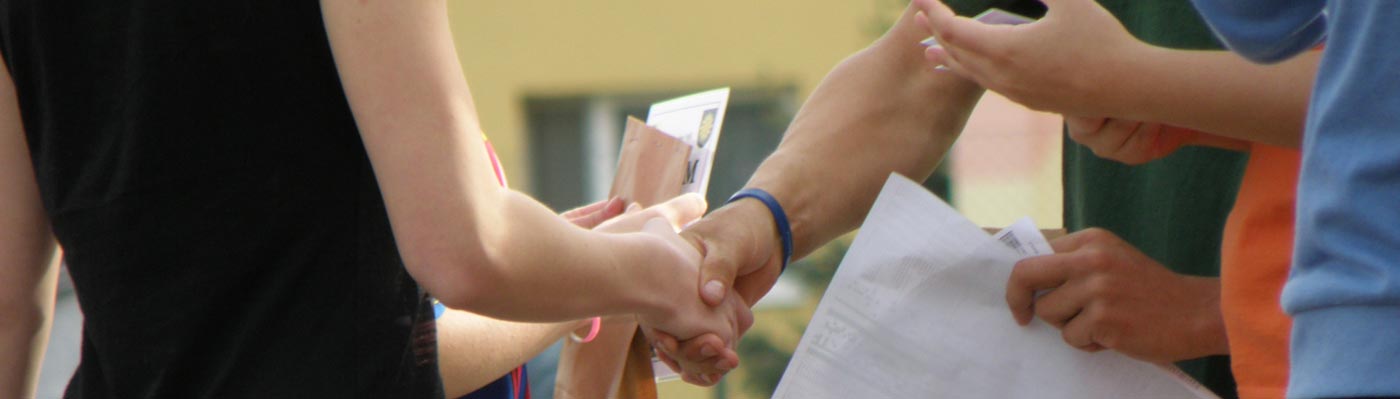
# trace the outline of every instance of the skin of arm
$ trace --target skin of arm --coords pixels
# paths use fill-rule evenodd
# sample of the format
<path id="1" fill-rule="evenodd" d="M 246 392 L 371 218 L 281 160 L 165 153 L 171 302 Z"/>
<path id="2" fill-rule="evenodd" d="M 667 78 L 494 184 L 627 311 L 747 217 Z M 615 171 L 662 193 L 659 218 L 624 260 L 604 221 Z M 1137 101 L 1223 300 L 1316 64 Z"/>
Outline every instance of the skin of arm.
<path id="1" fill-rule="evenodd" d="M 438 363 L 446 397 L 455 398 L 464 396 L 499 378 L 540 353 L 564 336 L 570 330 L 587 324 L 583 322 L 539 323 L 523 323 L 500 320 L 449 308 L 436 321 L 437 340 L 439 348 Z M 624 201 L 614 198 L 571 210 L 560 215 L 577 226 L 591 229 L 623 212 Z"/>
<path id="2" fill-rule="evenodd" d="M 21 120 L 16 92 L 7 67 L 0 78 L 0 188 L 0 229 L 0 321 L 0 383 L 0 397 L 13 398 L 34 397 L 41 362 L 46 345 L 53 310 L 58 270 L 58 256 L 48 220 L 41 204 L 38 187 Z"/>
<path id="3" fill-rule="evenodd" d="M 436 322 L 439 347 L 439 368 L 447 397 L 460 397 L 472 392 L 499 378 L 543 351 L 570 331 L 588 327 L 589 320 L 554 323 L 526 323 L 501 320 L 449 308 Z M 626 344 L 638 326 L 632 314 L 608 318 L 603 324 L 604 334 L 592 343 L 585 345 L 569 343 L 560 362 L 560 381 L 582 397 L 604 397 L 610 387 L 587 385 L 593 381 L 616 379 L 621 370 L 621 362 L 613 362 L 627 352 Z M 561 215 L 576 226 L 589 229 L 633 231 L 649 220 L 662 217 L 677 227 L 694 219 L 679 209 L 689 200 L 677 199 L 645 209 L 634 203 L 624 210 L 621 200 L 614 199 L 600 202 L 566 212 Z M 610 335 L 626 340 L 622 345 L 607 344 Z M 741 333 L 753 321 L 746 319 L 741 322 Z M 730 356 L 737 365 L 737 353 Z"/>
<path id="4" fill-rule="evenodd" d="M 663 221 L 651 221 L 643 233 L 599 234 L 570 225 L 532 198 L 497 186 L 481 138 L 481 129 L 454 49 L 443 0 L 323 0 L 322 10 L 336 65 L 384 197 L 393 231 L 409 273 L 446 305 L 501 319 L 540 322 L 572 320 L 599 315 L 634 313 L 644 323 L 687 338 L 708 332 L 718 333 L 727 341 L 737 338 L 738 322 L 747 311 L 733 306 L 710 307 L 695 300 L 698 254 Z M 697 203 L 688 210 L 703 214 L 703 199 Z"/>
<path id="5" fill-rule="evenodd" d="M 950 74 L 935 73 L 925 62 L 918 42 L 928 35 L 913 22 L 916 10 L 911 6 L 887 33 L 871 45 L 840 62 L 817 87 L 795 117 L 778 148 L 761 164 L 746 186 L 767 190 L 781 203 L 790 220 L 795 244 L 793 259 L 799 259 L 825 243 L 857 227 L 873 203 L 889 173 L 896 172 L 920 181 L 930 175 L 958 136 L 983 91 L 979 86 Z M 716 304 L 738 293 L 747 303 L 754 303 L 769 291 L 780 273 L 780 241 L 769 210 L 757 200 L 745 199 L 725 205 L 681 232 L 705 254 L 698 284 L 707 303 Z M 648 331 L 663 357 L 676 362 L 686 381 L 706 385 L 728 370 L 696 367 L 692 363 L 710 359 L 702 353 L 717 353 L 722 347 L 704 351 L 699 343 L 682 349 L 674 339 Z"/>
<path id="6" fill-rule="evenodd" d="M 582 326 L 583 322 L 537 323 L 527 323 L 499 320 L 458 310 L 449 310 L 436 320 L 439 350 L 439 370 L 442 376 L 446 397 L 455 398 L 464 396 L 499 378 L 538 355 L 573 329 Z"/>
<path id="7" fill-rule="evenodd" d="M 1227 51 L 1181 50 L 1158 47 L 1137 40 L 1106 10 L 1093 0 L 1051 0 L 1045 18 L 1020 26 L 989 25 L 955 15 L 938 0 L 916 0 L 927 16 L 919 18 L 942 45 L 926 51 L 932 65 L 945 65 L 952 71 L 1030 108 L 1069 115 L 1157 122 L 1228 137 L 1290 148 L 1299 147 L 1307 104 L 1320 56 L 1318 50 L 1274 66 L 1255 65 Z"/>

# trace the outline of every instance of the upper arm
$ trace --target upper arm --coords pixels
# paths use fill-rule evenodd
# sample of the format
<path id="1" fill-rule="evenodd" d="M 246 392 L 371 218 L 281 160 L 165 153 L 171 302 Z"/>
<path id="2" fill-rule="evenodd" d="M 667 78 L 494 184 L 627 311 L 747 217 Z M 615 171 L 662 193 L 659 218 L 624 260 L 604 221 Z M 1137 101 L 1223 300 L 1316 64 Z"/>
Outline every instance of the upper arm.
<path id="1" fill-rule="evenodd" d="M 499 232 L 481 226 L 501 225 L 497 212 L 506 194 L 495 180 L 482 142 L 480 130 L 467 86 L 453 44 L 443 0 L 324 0 L 322 4 L 325 23 L 338 71 L 388 210 L 393 232 L 410 273 L 439 297 L 451 294 L 433 285 L 456 286 L 465 279 L 444 275 L 465 272 L 459 265 L 490 263 L 489 238 L 481 235 Z M 455 283 L 437 283 L 444 279 Z"/>
<path id="2" fill-rule="evenodd" d="M 56 277 L 55 250 L 49 224 L 40 201 L 39 192 L 20 116 L 16 91 L 7 69 L 0 67 L 0 320 L 5 320 L 0 325 L 0 397 L 23 397 L 32 395 L 43 350 L 47 320 L 52 308 Z"/>
<path id="3" fill-rule="evenodd" d="M 0 70 L 0 132 L 0 303 L 7 310 L 18 301 L 22 303 L 35 297 L 40 282 L 49 272 L 49 264 L 55 250 L 49 224 L 40 200 L 39 191 L 20 116 L 16 92 L 7 70 Z"/>
<path id="4" fill-rule="evenodd" d="M 1270 63 L 1282 61 L 1313 47 L 1324 39 L 1327 28 L 1326 16 L 1324 12 L 1325 0 L 1194 0 L 1197 9 L 1228 48 L 1255 62 Z"/>

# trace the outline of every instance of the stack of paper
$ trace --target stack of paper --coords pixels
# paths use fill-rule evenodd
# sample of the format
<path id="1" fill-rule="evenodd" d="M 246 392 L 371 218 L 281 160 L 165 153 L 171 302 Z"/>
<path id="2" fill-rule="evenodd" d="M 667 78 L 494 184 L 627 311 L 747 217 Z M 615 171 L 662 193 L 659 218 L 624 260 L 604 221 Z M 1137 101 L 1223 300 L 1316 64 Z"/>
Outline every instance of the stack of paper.
<path id="1" fill-rule="evenodd" d="M 1212 398 L 1212 394 L 1172 368 L 1141 362 L 1112 351 L 1086 353 L 1065 345 L 1058 330 L 1038 320 L 1023 328 L 1015 323 L 1004 300 L 1006 282 L 1015 262 L 1026 256 L 1041 253 L 1048 247 L 1029 221 L 993 238 L 913 181 L 891 175 L 816 311 L 775 393 L 775 398 L 1180 398 Z"/>

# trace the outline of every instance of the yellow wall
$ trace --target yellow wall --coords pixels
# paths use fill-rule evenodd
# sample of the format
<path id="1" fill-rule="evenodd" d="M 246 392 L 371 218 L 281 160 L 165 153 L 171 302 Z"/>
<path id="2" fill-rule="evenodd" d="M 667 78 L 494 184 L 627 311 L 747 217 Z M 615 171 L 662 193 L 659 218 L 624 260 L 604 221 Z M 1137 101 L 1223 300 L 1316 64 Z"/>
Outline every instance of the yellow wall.
<path id="1" fill-rule="evenodd" d="M 723 86 L 744 87 L 794 86 L 803 99 L 833 65 L 876 38 L 879 10 L 889 10 L 888 1 L 711 0 L 702 2 L 623 0 L 603 1 L 548 1 L 488 0 L 452 2 L 449 8 L 459 55 L 472 89 L 483 126 L 497 148 L 515 186 L 529 188 L 528 136 L 522 100 L 526 94 L 535 95 L 645 92 L 652 90 L 701 89 Z"/>

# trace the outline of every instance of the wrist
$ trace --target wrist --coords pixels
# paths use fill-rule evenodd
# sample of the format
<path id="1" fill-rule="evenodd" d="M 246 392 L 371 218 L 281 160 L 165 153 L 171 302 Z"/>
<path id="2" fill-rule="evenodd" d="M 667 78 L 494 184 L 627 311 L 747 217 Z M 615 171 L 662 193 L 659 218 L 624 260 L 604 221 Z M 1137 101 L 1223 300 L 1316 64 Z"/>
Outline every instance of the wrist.
<path id="1" fill-rule="evenodd" d="M 1199 352 L 1193 354 L 1192 358 L 1226 354 L 1230 353 L 1229 346 L 1220 305 L 1220 283 L 1218 278 L 1185 276 L 1189 284 L 1195 287 L 1192 291 L 1194 296 L 1200 299 L 1194 315 L 1190 336 L 1197 338 L 1187 342 L 1195 342 L 1194 347 L 1199 348 Z"/>
<path id="2" fill-rule="evenodd" d="M 786 267 L 793 257 L 794 248 L 792 228 L 785 210 L 777 198 L 765 190 L 757 188 L 746 188 L 739 191 L 728 200 L 729 203 L 747 200 L 756 201 L 764 206 L 769 214 L 779 238 L 780 259 L 781 271 L 785 271 Z M 761 238 L 757 241 L 767 241 Z"/>
<path id="3" fill-rule="evenodd" d="M 751 250 L 750 259 L 763 259 L 765 267 L 776 264 L 782 264 L 782 238 L 770 211 L 762 202 L 755 200 L 742 200 L 729 203 L 722 208 L 726 213 L 730 213 L 731 220 L 744 221 L 740 224 L 746 228 L 742 234 L 746 242 L 753 243 L 754 247 Z"/>

